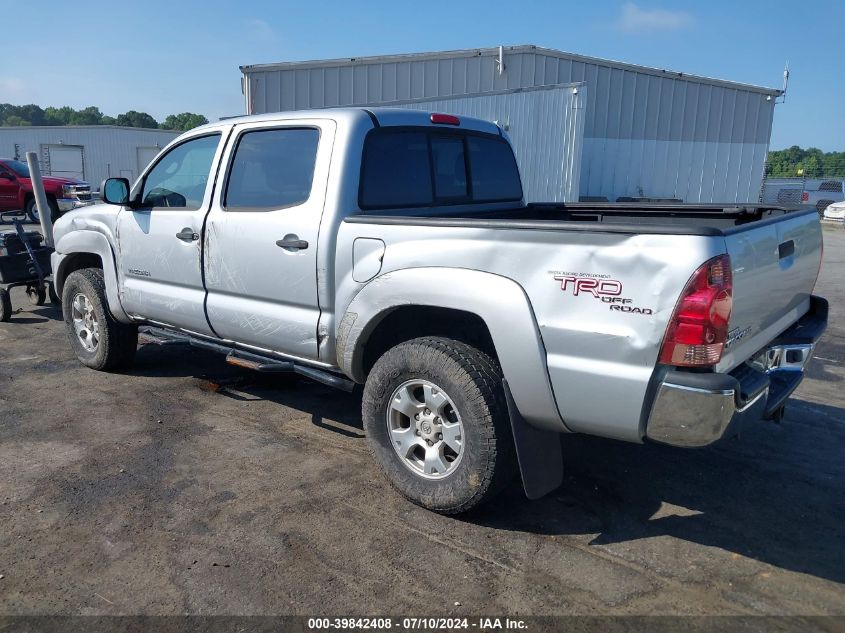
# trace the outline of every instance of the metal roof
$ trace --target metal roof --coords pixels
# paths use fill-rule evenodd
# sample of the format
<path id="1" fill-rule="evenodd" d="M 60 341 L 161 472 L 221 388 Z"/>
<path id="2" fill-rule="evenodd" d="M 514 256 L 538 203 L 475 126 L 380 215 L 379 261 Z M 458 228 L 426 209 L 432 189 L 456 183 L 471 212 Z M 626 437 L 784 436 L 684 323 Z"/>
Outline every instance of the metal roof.
<path id="1" fill-rule="evenodd" d="M 399 54 L 291 62 L 245 65 L 239 67 L 244 74 L 274 70 L 341 67 L 363 65 L 378 63 L 404 62 L 464 58 L 487 56 L 499 56 L 499 47 L 492 48 L 466 49 L 447 51 Z M 660 77 L 680 79 L 706 84 L 745 90 L 773 96 L 782 95 L 782 90 L 727 80 L 713 78 L 692 74 L 571 53 L 532 45 L 504 46 L 503 53 L 534 53 L 566 60 L 583 62 L 611 68 L 634 71 Z"/>
<path id="2" fill-rule="evenodd" d="M 379 107 L 386 104 L 380 104 L 373 107 L 351 106 L 314 108 L 303 110 L 274 112 L 233 117 L 199 126 L 190 131 L 195 132 L 227 125 L 281 121 L 291 121 L 313 119 L 331 119 L 341 122 L 350 122 L 365 120 L 370 124 L 371 114 L 376 116 L 379 125 L 385 126 L 404 125 L 412 125 L 429 126 L 433 125 L 428 114 L 422 112 L 417 108 Z M 499 129 L 494 123 L 477 117 L 465 116 L 461 119 L 465 128 L 492 133 L 498 133 Z"/>
<path id="3" fill-rule="evenodd" d="M 121 130 L 142 131 L 164 133 L 182 134 L 183 131 L 158 128 L 144 128 L 129 126 L 107 125 L 68 125 L 64 126 L 56 125 L 31 126 L 27 125 L 25 126 L 0 126 L 1 130 L 18 130 L 22 129 L 39 130 L 69 130 L 92 129 L 104 129 Z"/>

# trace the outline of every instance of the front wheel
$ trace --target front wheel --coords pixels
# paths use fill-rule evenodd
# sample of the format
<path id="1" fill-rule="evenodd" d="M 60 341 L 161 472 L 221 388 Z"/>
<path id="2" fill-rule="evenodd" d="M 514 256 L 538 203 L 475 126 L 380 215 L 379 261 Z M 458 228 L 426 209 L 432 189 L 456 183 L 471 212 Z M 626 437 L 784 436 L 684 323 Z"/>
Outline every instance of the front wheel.
<path id="1" fill-rule="evenodd" d="M 70 343 L 80 362 L 94 369 L 106 371 L 128 367 L 133 361 L 137 347 L 138 334 L 137 326 L 127 325 L 116 321 L 108 309 L 102 269 L 88 268 L 72 272 L 65 281 L 62 293 L 62 310 Z"/>
<path id="2" fill-rule="evenodd" d="M 372 452 L 392 485 L 411 501 L 426 508 L 446 514 L 465 512 L 492 498 L 512 479 L 517 469 L 501 371 L 496 362 L 484 352 L 462 342 L 440 337 L 424 337 L 403 343 L 389 350 L 375 364 L 367 379 L 364 391 L 362 409 L 364 424 Z"/>
<path id="3" fill-rule="evenodd" d="M 34 198 L 30 198 L 26 203 L 25 212 L 31 222 L 36 224 L 40 223 L 39 209 L 37 208 L 37 204 Z M 59 211 L 58 204 L 53 198 L 48 198 L 48 203 L 50 207 L 52 222 L 55 222 L 59 216 Z"/>

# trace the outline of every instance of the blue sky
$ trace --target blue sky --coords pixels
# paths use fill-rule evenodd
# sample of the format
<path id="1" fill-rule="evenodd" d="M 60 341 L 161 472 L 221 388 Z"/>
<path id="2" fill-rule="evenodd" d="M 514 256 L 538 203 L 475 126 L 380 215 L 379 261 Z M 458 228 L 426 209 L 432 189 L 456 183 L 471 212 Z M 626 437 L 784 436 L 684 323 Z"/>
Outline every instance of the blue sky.
<path id="1" fill-rule="evenodd" d="M 527 44 L 771 87 L 781 86 L 784 61 L 789 61 L 791 76 L 786 103 L 776 108 L 771 148 L 778 149 L 795 144 L 845 151 L 845 35 L 845 1 L 782 2 L 711 0 L 704 2 L 603 1 L 577 2 L 523 0 L 519 2 L 428 0 L 424 2 L 323 0 L 310 2 L 278 0 L 207 2 L 147 0 L 123 3 L 76 0 L 70 9 L 65 0 L 1 1 L 0 6 L 14 6 L 15 37 L 7 38 L 0 74 L 0 102 L 82 107 L 94 104 L 111 116 L 130 109 L 145 110 L 161 121 L 167 114 L 185 111 L 201 112 L 211 119 L 244 113 L 237 66 L 256 63 Z"/>

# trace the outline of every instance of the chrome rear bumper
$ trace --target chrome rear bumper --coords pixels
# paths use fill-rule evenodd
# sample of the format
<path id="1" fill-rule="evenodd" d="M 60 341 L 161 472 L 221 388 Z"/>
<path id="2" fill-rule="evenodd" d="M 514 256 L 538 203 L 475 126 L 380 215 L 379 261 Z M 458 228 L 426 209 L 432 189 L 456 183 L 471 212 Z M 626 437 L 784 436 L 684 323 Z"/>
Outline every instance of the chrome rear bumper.
<path id="1" fill-rule="evenodd" d="M 804 368 L 812 356 L 815 346 L 827 325 L 828 303 L 823 299 L 812 296 L 810 309 L 807 314 L 748 362 L 728 374 L 686 372 L 674 370 L 668 371 L 659 384 L 647 422 L 646 436 L 653 441 L 683 447 L 698 447 L 707 445 L 727 436 L 735 435 L 744 424 L 752 421 L 774 417 L 803 378 Z"/>

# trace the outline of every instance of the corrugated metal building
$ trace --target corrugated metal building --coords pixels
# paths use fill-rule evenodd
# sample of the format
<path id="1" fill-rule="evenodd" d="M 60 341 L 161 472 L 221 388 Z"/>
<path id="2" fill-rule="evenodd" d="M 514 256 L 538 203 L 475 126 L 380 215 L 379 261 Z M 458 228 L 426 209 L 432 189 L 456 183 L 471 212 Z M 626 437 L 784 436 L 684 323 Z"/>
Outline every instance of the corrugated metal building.
<path id="1" fill-rule="evenodd" d="M 299 109 L 354 105 L 392 105 L 402 102 L 437 104 L 437 109 L 460 114 L 459 108 L 469 103 L 455 97 L 501 94 L 519 89 L 560 84 L 584 83 L 586 98 L 573 105 L 583 108 L 583 147 L 568 146 L 569 159 L 580 166 L 578 196 L 614 199 L 621 197 L 678 198 L 688 202 L 736 202 L 758 200 L 778 90 L 599 59 L 531 46 L 519 46 L 446 52 L 242 66 L 246 112 L 252 114 Z M 550 132 L 545 139 L 532 138 L 533 151 L 539 154 L 534 165 L 519 162 L 526 179 L 560 178 L 563 171 L 553 164 L 554 145 L 561 141 Z M 523 142 L 521 129 L 543 132 L 543 123 L 511 121 L 511 137 L 517 145 Z M 491 120 L 505 120 L 497 109 Z M 575 189 L 563 187 L 569 200 Z"/>
<path id="2" fill-rule="evenodd" d="M 0 127 L 0 157 L 26 161 L 25 152 L 34 151 L 38 153 L 40 166 L 44 175 L 62 176 L 78 178 L 89 182 L 94 190 L 98 189 L 103 179 L 110 177 L 126 177 L 132 182 L 164 146 L 181 133 L 177 131 L 111 126 L 62 126 Z"/>

